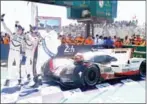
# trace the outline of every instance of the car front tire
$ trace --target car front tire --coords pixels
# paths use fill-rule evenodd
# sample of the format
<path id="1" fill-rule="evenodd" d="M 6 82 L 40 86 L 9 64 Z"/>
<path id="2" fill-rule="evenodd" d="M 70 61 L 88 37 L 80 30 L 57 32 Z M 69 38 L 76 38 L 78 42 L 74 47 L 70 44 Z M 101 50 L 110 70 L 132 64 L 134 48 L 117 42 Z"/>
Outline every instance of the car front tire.
<path id="1" fill-rule="evenodd" d="M 84 77 L 84 81 L 87 86 L 95 86 L 100 80 L 100 76 L 101 78 L 100 74 L 100 70 L 96 65 L 93 65 L 89 66 L 89 67 L 85 69 Z"/>
<path id="2" fill-rule="evenodd" d="M 145 77 L 146 75 L 146 61 L 143 61 L 140 66 L 139 71 L 139 73 L 141 77 Z"/>

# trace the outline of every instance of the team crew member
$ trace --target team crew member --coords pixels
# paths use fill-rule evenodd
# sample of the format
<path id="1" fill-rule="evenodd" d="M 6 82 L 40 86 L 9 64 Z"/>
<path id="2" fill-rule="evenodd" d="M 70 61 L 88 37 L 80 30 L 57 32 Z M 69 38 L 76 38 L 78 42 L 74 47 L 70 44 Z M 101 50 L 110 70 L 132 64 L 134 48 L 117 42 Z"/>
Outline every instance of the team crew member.
<path id="1" fill-rule="evenodd" d="M 79 36 L 77 41 L 77 45 L 83 45 L 85 39 L 82 35 L 80 36 Z"/>
<path id="2" fill-rule="evenodd" d="M 84 45 L 93 45 L 94 42 L 93 41 L 92 37 L 90 36 L 88 37 L 87 37 L 84 43 Z"/>
<path id="3" fill-rule="evenodd" d="M 123 44 L 122 43 L 120 38 L 118 38 L 115 42 L 114 44 L 115 48 L 121 48 Z"/>
<path id="4" fill-rule="evenodd" d="M 23 38 L 23 33 L 24 29 L 19 25 L 16 24 L 17 31 L 15 35 L 13 35 L 13 34 L 10 30 L 6 25 L 4 21 L 4 15 L 5 17 L 4 13 L 1 17 L 1 22 L 3 26 L 6 31 L 10 36 L 10 47 L 8 59 L 8 76 L 4 85 L 7 86 L 9 86 L 11 78 L 12 79 L 18 79 L 18 84 L 22 83 L 21 82 L 19 74 L 20 67 L 20 63 L 21 55 L 20 56 L 21 49 Z"/>
<path id="5" fill-rule="evenodd" d="M 9 44 L 9 37 L 5 32 L 5 37 L 3 38 L 4 44 Z"/>

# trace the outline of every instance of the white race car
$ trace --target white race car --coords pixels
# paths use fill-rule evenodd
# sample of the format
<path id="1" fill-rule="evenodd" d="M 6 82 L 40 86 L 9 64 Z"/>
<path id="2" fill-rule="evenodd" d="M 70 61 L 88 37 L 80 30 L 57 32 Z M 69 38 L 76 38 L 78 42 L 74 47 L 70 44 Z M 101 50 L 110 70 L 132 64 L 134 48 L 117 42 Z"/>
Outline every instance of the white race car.
<path id="1" fill-rule="evenodd" d="M 122 51 L 122 49 L 113 50 L 111 49 L 102 50 L 102 49 L 99 51 L 93 51 L 77 54 L 76 54 L 74 58 L 54 58 L 45 63 L 43 69 L 43 73 L 46 78 L 54 78 L 51 80 L 56 81 L 58 81 L 66 85 L 70 85 L 78 87 L 82 85 L 83 86 L 93 86 L 95 85 L 102 80 L 105 80 L 117 78 L 124 76 L 138 75 L 145 76 L 146 74 L 146 63 L 145 59 L 141 58 L 130 58 L 130 53 L 127 49 L 123 49 L 127 51 Z"/>

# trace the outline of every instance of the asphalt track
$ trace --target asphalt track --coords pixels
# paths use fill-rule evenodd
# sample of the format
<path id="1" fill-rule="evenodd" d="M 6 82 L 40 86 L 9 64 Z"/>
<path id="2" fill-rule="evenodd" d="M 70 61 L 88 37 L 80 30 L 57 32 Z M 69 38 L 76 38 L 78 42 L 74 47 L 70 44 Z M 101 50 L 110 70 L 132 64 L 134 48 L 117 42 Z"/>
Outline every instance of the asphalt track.
<path id="1" fill-rule="evenodd" d="M 47 82 L 42 85 L 42 87 L 35 89 L 28 88 L 27 84 L 28 83 L 24 82 L 24 86 L 20 87 L 17 87 L 16 85 L 16 81 L 12 82 L 12 83 L 11 87 L 8 88 L 3 86 L 4 81 L 7 74 L 7 69 L 8 68 L 5 67 L 1 68 L 1 103 L 145 103 L 145 87 L 146 89 L 145 83 L 145 79 L 143 78 L 135 77 L 125 78 L 114 80 L 106 81 L 103 83 L 99 84 L 94 87 L 88 88 L 90 87 L 83 88 L 69 89 L 69 90 L 61 88 L 59 85 L 51 82 Z"/>

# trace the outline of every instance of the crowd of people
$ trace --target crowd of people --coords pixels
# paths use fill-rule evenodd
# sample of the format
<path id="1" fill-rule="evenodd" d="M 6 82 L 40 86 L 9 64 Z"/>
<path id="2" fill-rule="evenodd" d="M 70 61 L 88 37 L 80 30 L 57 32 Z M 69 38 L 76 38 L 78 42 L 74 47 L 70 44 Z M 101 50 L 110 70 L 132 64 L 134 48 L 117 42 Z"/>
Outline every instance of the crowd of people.
<path id="1" fill-rule="evenodd" d="M 74 37 L 71 35 L 65 36 L 67 35 L 59 35 L 59 39 L 61 40 L 63 46 L 64 45 L 66 44 L 71 45 L 92 45 L 107 46 L 115 47 L 119 48 L 117 47 L 122 47 L 124 45 L 131 45 L 142 46 L 146 46 L 146 41 L 145 39 L 140 37 L 140 35 L 135 35 L 135 34 L 130 37 L 129 36 L 125 36 L 125 38 L 123 39 L 119 38 L 121 37 L 113 36 L 115 37 L 107 36 L 109 37 L 105 36 L 107 37 L 99 36 L 98 33 L 95 37 L 89 36 L 87 38 L 81 35 L 76 37 Z M 0 38 L 1 45 L 2 44 L 9 44 L 10 40 L 10 38 L 8 34 L 6 33 L 1 33 Z"/>
<path id="2" fill-rule="evenodd" d="M 145 39 L 141 38 L 140 35 L 134 35 L 136 34 L 132 35 L 132 37 L 128 37 L 127 35 L 124 39 L 120 39 L 122 38 L 116 36 L 112 37 L 111 36 L 105 37 L 97 35 L 95 37 L 89 36 L 87 38 L 82 36 L 83 35 L 79 36 L 75 37 L 75 38 L 70 35 L 68 36 L 63 36 L 65 35 L 61 36 L 60 34 L 59 39 L 61 40 L 62 44 L 75 45 L 96 45 L 103 46 L 118 47 L 122 47 L 124 45 L 131 45 L 142 46 L 146 46 L 146 42 Z"/>
<path id="3" fill-rule="evenodd" d="M 85 25 L 83 24 L 71 24 L 67 26 L 62 27 L 62 35 L 61 35 L 58 37 L 62 40 L 62 44 L 77 45 L 106 45 L 106 40 L 112 40 L 113 42 L 113 46 L 117 47 L 123 45 L 130 45 L 145 46 L 145 26 L 141 27 L 137 25 L 138 20 L 133 20 L 131 21 L 115 21 L 114 23 L 108 24 L 94 24 L 94 36 L 85 37 Z M 93 30 L 89 30 L 91 31 Z M 91 33 L 93 32 L 89 32 Z"/>
<path id="4" fill-rule="evenodd" d="M 145 34 L 145 28 L 142 24 L 142 27 L 137 25 L 137 22 L 135 21 L 116 21 L 113 23 L 111 23 L 107 24 L 109 23 L 99 24 L 95 23 L 94 26 L 94 35 L 95 37 L 98 33 L 101 36 L 108 36 L 106 37 L 111 36 L 111 37 L 116 36 L 122 38 L 124 38 L 126 35 L 131 36 L 134 34 L 138 35 L 138 34 L 142 36 L 143 35 Z M 79 36 L 77 35 L 82 35 L 84 36 L 86 32 L 85 33 L 85 29 L 86 25 L 81 23 L 77 23 L 79 24 L 72 24 L 65 26 L 64 25 L 61 29 L 64 35 L 68 35 L 70 34 L 74 37 Z M 90 34 L 92 34 L 92 30 L 91 31 L 90 29 Z M 91 25 L 91 30 L 92 28 L 92 27 Z"/>
<path id="5" fill-rule="evenodd" d="M 60 40 L 61 38 L 62 44 L 77 45 L 102 45 L 104 46 L 108 44 L 108 43 L 105 42 L 108 40 L 112 40 L 113 42 L 113 46 L 118 47 L 118 46 L 127 45 L 132 45 L 145 46 L 145 40 L 144 35 L 145 37 L 145 32 L 144 28 L 139 27 L 136 25 L 137 21 L 115 21 L 114 23 L 110 24 L 94 24 L 94 36 L 90 36 L 86 37 L 85 34 L 85 24 L 80 24 L 82 23 L 76 24 L 71 24 L 67 26 L 63 26 L 61 30 L 62 30 L 62 36 L 60 32 L 59 37 Z M 1 32 L 0 38 L 0 42 L 3 44 L 9 44 L 10 39 L 8 34 L 3 32 Z"/>
<path id="6" fill-rule="evenodd" d="M 0 44 L 9 44 L 10 40 L 10 37 L 8 33 L 1 32 L 0 35 Z"/>
<path id="7" fill-rule="evenodd" d="M 94 36 L 90 36 L 86 37 L 84 36 L 85 34 L 85 26 L 87 25 L 81 24 L 71 24 L 67 26 L 62 27 L 62 35 L 59 36 L 62 42 L 62 44 L 77 45 L 96 45 L 109 46 L 107 45 L 112 43 L 113 47 L 119 47 L 123 45 L 131 45 L 144 46 L 146 45 L 145 38 L 145 26 L 141 27 L 137 25 L 138 21 L 137 20 L 133 20 L 131 21 L 115 21 L 114 23 L 106 24 L 107 23 L 101 24 L 94 24 Z M 91 31 L 93 30 L 89 30 Z M 93 32 L 89 32 L 91 33 Z M 109 39 L 109 43 L 108 41 Z M 109 45 L 110 46 L 112 45 Z"/>

